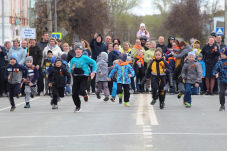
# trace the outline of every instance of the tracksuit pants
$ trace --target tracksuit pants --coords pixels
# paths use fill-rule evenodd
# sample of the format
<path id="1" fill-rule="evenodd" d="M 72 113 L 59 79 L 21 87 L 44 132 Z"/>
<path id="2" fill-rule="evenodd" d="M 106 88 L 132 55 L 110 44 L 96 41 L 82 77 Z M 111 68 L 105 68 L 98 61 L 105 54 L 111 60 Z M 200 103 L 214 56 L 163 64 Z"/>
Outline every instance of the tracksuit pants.
<path id="1" fill-rule="evenodd" d="M 20 94 L 20 86 L 21 84 L 20 83 L 14 84 L 7 83 L 8 95 L 9 100 L 12 107 L 15 106 L 14 99 L 14 98 L 12 97 L 17 96 Z"/>
<path id="2" fill-rule="evenodd" d="M 99 93 L 101 92 L 102 88 L 104 88 L 104 94 L 105 96 L 109 96 L 110 92 L 109 94 L 108 83 L 108 81 L 99 81 L 98 83 L 97 81 L 97 85 L 98 87 L 96 93 L 100 94 Z"/>
<path id="3" fill-rule="evenodd" d="M 31 87 L 27 85 L 25 85 L 25 102 L 28 103 L 29 103 L 30 98 L 31 94 L 35 96 L 36 94 L 37 96 L 37 86 L 35 85 Z"/>
<path id="4" fill-rule="evenodd" d="M 225 105 L 225 91 L 227 87 L 227 83 L 224 83 L 220 82 L 219 84 L 220 90 L 219 95 L 220 103 L 221 105 Z"/>
<path id="5" fill-rule="evenodd" d="M 130 88 L 130 84 L 127 84 L 117 83 L 117 94 L 122 94 L 124 91 L 124 102 L 129 102 L 130 94 L 130 90 L 129 92 Z M 122 88 L 123 86 L 123 90 Z"/>

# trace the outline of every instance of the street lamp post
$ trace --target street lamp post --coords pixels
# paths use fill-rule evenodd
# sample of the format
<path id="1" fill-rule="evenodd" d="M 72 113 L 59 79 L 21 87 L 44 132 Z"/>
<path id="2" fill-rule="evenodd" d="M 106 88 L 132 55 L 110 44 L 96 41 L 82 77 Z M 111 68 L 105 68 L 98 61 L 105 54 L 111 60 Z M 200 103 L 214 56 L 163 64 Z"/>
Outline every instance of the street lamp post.
<path id="1" fill-rule="evenodd" d="M 2 0 L 2 44 L 4 44 L 4 35 L 5 37 L 4 32 L 4 0 Z"/>
<path id="2" fill-rule="evenodd" d="M 60 0 L 55 0 L 55 12 L 54 16 L 55 20 L 55 32 L 57 32 L 57 2 Z"/>

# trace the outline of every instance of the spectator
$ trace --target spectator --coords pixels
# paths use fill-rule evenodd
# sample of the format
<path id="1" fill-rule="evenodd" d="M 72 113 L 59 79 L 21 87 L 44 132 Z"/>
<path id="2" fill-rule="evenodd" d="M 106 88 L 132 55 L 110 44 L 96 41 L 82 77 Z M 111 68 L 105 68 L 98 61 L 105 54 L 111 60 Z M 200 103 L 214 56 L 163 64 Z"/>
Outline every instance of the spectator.
<path id="1" fill-rule="evenodd" d="M 8 56 L 8 60 L 10 57 L 9 56 L 13 53 L 14 53 L 18 56 L 17 57 L 18 61 L 17 59 L 18 64 L 23 65 L 24 65 L 25 57 L 25 53 L 24 48 L 23 50 L 20 46 L 20 40 L 18 38 L 14 38 L 16 39 L 13 39 L 13 45 L 11 49 L 9 51 Z"/>
<path id="2" fill-rule="evenodd" d="M 81 42 L 83 46 L 83 52 L 86 51 L 87 52 L 89 57 L 91 58 L 91 49 L 88 42 L 86 40 L 82 39 Z"/>
<path id="3" fill-rule="evenodd" d="M 4 85 L 4 77 L 5 63 L 5 58 L 4 58 L 7 54 L 5 48 L 1 46 L 0 47 L 0 86 L 1 84 L 0 89 L 0 97 L 4 96 L 3 95 Z"/>
<path id="4" fill-rule="evenodd" d="M 26 40 L 23 40 L 21 44 L 21 45 L 25 52 L 25 54 L 27 54 L 28 44 Z"/>
<path id="5" fill-rule="evenodd" d="M 219 50 L 220 50 L 225 47 L 227 46 L 223 43 L 222 42 L 222 36 L 221 35 L 217 35 L 216 38 L 216 43 Z"/>
<path id="6" fill-rule="evenodd" d="M 160 47 L 162 49 L 162 53 L 165 54 L 167 51 L 167 47 L 168 46 L 164 45 L 164 37 L 162 36 L 160 36 L 158 40 L 159 43 L 156 45 L 156 48 Z"/>
<path id="7" fill-rule="evenodd" d="M 64 52 L 64 50 L 62 46 L 61 47 L 62 41 L 63 40 L 59 38 L 55 39 L 57 40 L 57 43 L 60 48 L 61 48 L 62 52 Z"/>
<path id="8" fill-rule="evenodd" d="M 110 36 L 106 36 L 104 44 L 106 45 L 108 51 L 108 47 L 111 42 L 111 37 Z"/>
<path id="9" fill-rule="evenodd" d="M 46 32 L 44 32 L 42 36 L 41 41 L 36 44 L 40 47 L 41 47 L 42 51 L 43 51 L 45 47 L 46 47 L 49 42 L 48 39 L 49 41 L 48 33 Z"/>
<path id="10" fill-rule="evenodd" d="M 68 43 L 64 43 L 63 46 L 63 51 L 64 49 L 63 53 L 68 54 L 68 53 L 70 49 L 70 48 Z"/>
<path id="11" fill-rule="evenodd" d="M 5 66 L 8 65 L 9 61 L 8 60 L 8 56 L 9 50 L 10 50 L 12 46 L 10 41 L 6 41 L 5 40 L 4 45 L 7 55 L 5 57 Z"/>
<path id="12" fill-rule="evenodd" d="M 142 23 L 140 25 L 140 29 L 137 33 L 137 38 L 139 39 L 144 36 L 146 36 L 147 40 L 149 40 L 150 36 L 149 32 L 146 30 L 145 25 L 146 24 Z"/>

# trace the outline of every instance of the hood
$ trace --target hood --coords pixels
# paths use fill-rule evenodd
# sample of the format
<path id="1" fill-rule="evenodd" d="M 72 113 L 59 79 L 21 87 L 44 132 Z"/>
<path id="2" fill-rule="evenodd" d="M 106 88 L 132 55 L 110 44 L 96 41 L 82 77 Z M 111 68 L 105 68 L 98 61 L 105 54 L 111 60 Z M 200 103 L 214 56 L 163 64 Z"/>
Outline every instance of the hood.
<path id="1" fill-rule="evenodd" d="M 101 59 L 102 61 L 102 57 L 98 56 L 97 57 L 96 62 L 98 63 Z"/>
<path id="2" fill-rule="evenodd" d="M 41 37 L 40 43 L 44 44 L 48 44 L 49 43 L 49 39 L 47 42 L 43 42 L 43 39 Z"/>
<path id="3" fill-rule="evenodd" d="M 195 49 L 195 43 L 198 42 L 200 43 L 199 48 L 197 49 L 201 49 L 200 48 L 201 42 L 199 40 L 195 40 L 193 44 L 193 48 L 191 49 Z"/>
<path id="4" fill-rule="evenodd" d="M 22 49 L 23 48 L 19 46 L 18 48 L 17 48 L 13 46 L 12 45 L 11 49 L 18 50 Z"/>

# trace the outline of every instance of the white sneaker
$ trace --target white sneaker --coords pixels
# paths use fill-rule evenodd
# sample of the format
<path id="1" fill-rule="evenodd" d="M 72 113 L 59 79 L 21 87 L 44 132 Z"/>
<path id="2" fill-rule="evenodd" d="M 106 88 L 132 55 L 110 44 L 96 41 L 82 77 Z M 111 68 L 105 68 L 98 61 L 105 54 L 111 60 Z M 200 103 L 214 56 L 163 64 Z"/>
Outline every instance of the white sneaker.
<path id="1" fill-rule="evenodd" d="M 104 95 L 103 91 L 102 93 L 99 94 Z"/>
<path id="2" fill-rule="evenodd" d="M 41 91 L 40 96 L 44 96 L 44 93 L 42 92 Z"/>

